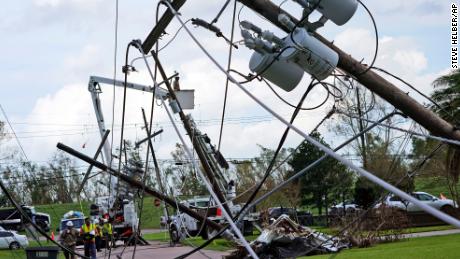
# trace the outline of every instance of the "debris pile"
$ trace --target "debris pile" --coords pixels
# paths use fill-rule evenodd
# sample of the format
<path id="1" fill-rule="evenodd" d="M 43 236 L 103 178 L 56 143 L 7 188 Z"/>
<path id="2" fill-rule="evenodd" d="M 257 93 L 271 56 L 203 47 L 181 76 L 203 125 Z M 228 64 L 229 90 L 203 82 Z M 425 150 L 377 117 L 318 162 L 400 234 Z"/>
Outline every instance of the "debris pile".
<path id="1" fill-rule="evenodd" d="M 287 215 L 283 214 L 273 223 L 264 229 L 258 238 L 251 243 L 251 246 L 260 258 L 294 258 L 300 256 L 322 253 L 333 253 L 338 252 L 342 249 L 351 247 L 349 243 L 334 237 L 319 232 L 307 227 L 298 224 L 292 220 Z M 247 255 L 247 251 L 242 247 L 225 258 L 229 259 L 238 258 L 243 258 Z"/>

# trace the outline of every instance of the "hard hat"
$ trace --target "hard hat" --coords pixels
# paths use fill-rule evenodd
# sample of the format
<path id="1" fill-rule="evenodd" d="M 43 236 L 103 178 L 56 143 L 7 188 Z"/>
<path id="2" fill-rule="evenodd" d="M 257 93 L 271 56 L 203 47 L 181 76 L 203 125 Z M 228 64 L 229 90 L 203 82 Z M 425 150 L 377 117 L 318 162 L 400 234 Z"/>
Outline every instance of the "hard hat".
<path id="1" fill-rule="evenodd" d="M 94 222 L 94 224 L 99 224 L 99 219 L 95 219 Z"/>
<path id="2" fill-rule="evenodd" d="M 72 221 L 68 221 L 66 224 L 67 227 L 73 227 L 74 225 Z"/>

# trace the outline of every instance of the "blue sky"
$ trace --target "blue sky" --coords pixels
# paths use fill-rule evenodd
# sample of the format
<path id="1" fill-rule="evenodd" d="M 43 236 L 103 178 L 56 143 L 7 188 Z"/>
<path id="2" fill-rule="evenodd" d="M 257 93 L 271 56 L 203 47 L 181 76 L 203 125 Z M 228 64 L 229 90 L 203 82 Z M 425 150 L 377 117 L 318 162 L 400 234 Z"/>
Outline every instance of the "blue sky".
<path id="1" fill-rule="evenodd" d="M 94 126 L 95 120 L 86 86 L 89 75 L 112 76 L 113 68 L 115 0 L 30 0 L 26 1 L 6 1 L 0 11 L 1 54 L 0 73 L 2 80 L 0 88 L 0 103 L 6 110 L 31 160 L 45 161 L 56 151 L 55 145 L 59 140 L 79 148 L 88 143 L 82 151 L 90 153 L 96 148 L 99 137 Z M 377 64 L 406 79 L 425 92 L 430 92 L 430 82 L 439 75 L 448 72 L 450 48 L 450 1 L 440 0 L 423 0 L 389 1 L 363 0 L 374 14 L 380 32 L 381 48 Z M 177 39 L 160 54 L 168 72 L 179 71 L 182 76 L 183 88 L 196 89 L 197 106 L 192 115 L 197 119 L 215 119 L 220 117 L 224 78 L 193 44 L 183 30 Z M 224 131 L 223 152 L 229 157 L 251 157 L 258 152 L 257 143 L 273 148 L 285 127 L 274 121 L 249 124 L 229 124 Z M 347 25 L 339 27 L 329 22 L 320 32 L 358 59 L 365 58 L 365 62 L 371 59 L 374 47 L 373 29 L 366 12 L 360 7 L 356 15 Z M 144 39 L 153 26 L 156 1 L 140 0 L 136 1 L 120 0 L 118 69 L 123 61 L 125 46 L 132 39 Z M 230 91 L 228 117 L 268 116 L 233 86 Z M 140 107 L 149 108 L 149 96 L 131 92 L 128 97 L 128 123 L 134 124 L 126 135 L 133 140 L 144 135 L 140 127 Z M 184 19 L 195 17 L 211 20 L 225 0 L 214 1 L 188 0 L 182 11 Z M 227 45 L 202 28 L 192 29 L 223 65 L 226 61 Z M 267 102 L 282 114 L 288 116 L 291 110 L 283 105 L 263 85 L 253 84 L 248 88 Z M 155 141 L 161 157 L 167 158 L 177 139 L 171 130 Z M 299 120 L 298 125 L 308 130 L 320 120 L 327 108 L 306 114 Z M 247 64 L 251 52 L 242 46 L 235 54 L 234 68 L 248 72 Z M 272 30 L 282 36 L 281 32 L 246 8 L 241 12 L 241 18 L 253 21 L 263 28 Z M 111 117 L 111 87 L 107 86 L 102 97 L 106 119 Z M 130 80 L 151 85 L 145 69 L 139 62 L 139 72 L 130 76 Z M 217 25 L 228 34 L 232 8 L 228 8 Z M 217 124 L 202 127 L 216 143 L 218 134 Z M 289 0 L 283 7 L 298 16 L 302 10 Z M 287 99 L 295 103 L 303 89 L 297 89 L 292 93 L 283 93 Z M 288 146 L 295 146 L 301 139 L 292 135 L 288 140 Z M 159 108 L 157 122 L 166 122 L 166 117 Z M 174 33 L 179 25 L 174 20 L 167 32 Z M 312 100 L 320 97 L 322 93 L 313 93 Z M 5 144 L 13 148 L 16 144 L 10 140 Z M 117 112 L 121 107 L 121 102 L 116 102 Z M 118 112 L 116 118 L 118 124 L 121 116 Z M 133 51 L 131 58 L 139 55 Z M 116 98 L 122 98 L 119 90 Z M 165 124 L 165 129 L 172 129 Z"/>

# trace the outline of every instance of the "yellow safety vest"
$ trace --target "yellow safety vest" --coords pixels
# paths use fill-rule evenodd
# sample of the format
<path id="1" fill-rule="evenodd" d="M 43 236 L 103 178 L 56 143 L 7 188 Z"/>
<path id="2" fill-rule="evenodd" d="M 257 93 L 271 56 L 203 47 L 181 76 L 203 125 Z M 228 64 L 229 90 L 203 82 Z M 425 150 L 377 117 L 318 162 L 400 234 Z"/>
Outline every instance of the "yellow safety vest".
<path id="1" fill-rule="evenodd" d="M 103 225 L 103 229 L 104 233 L 109 234 L 107 235 L 112 235 L 113 231 L 112 233 L 112 225 L 110 223 L 106 223 Z"/>
<path id="2" fill-rule="evenodd" d="M 85 223 L 82 227 L 82 230 L 84 235 L 88 234 L 92 231 L 96 232 L 96 228 L 95 224 L 90 224 L 88 227 Z M 95 241 L 95 237 L 96 233 L 95 234 L 91 239 L 88 240 Z"/>

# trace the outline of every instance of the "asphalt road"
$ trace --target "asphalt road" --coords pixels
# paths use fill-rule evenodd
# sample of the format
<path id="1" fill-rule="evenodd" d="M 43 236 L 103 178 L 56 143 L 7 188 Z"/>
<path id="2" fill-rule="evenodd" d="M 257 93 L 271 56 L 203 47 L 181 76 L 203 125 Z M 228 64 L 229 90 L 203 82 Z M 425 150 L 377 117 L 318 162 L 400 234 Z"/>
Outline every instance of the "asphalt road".
<path id="1" fill-rule="evenodd" d="M 174 258 L 194 249 L 188 246 L 177 246 L 171 247 L 167 244 L 159 242 L 155 242 L 149 241 L 150 245 L 146 246 L 137 246 L 135 256 L 136 259 L 149 259 L 153 258 L 170 259 Z M 120 247 L 113 249 L 111 253 L 111 258 L 124 259 L 132 259 L 134 250 L 132 246 L 124 248 L 125 247 L 121 246 Z M 229 252 L 221 252 L 215 251 L 203 250 L 202 253 L 196 253 L 187 258 L 194 259 L 203 259 L 214 258 L 218 259 L 225 255 L 229 254 Z M 98 253 L 97 258 L 108 258 L 109 250 L 104 250 Z"/>

